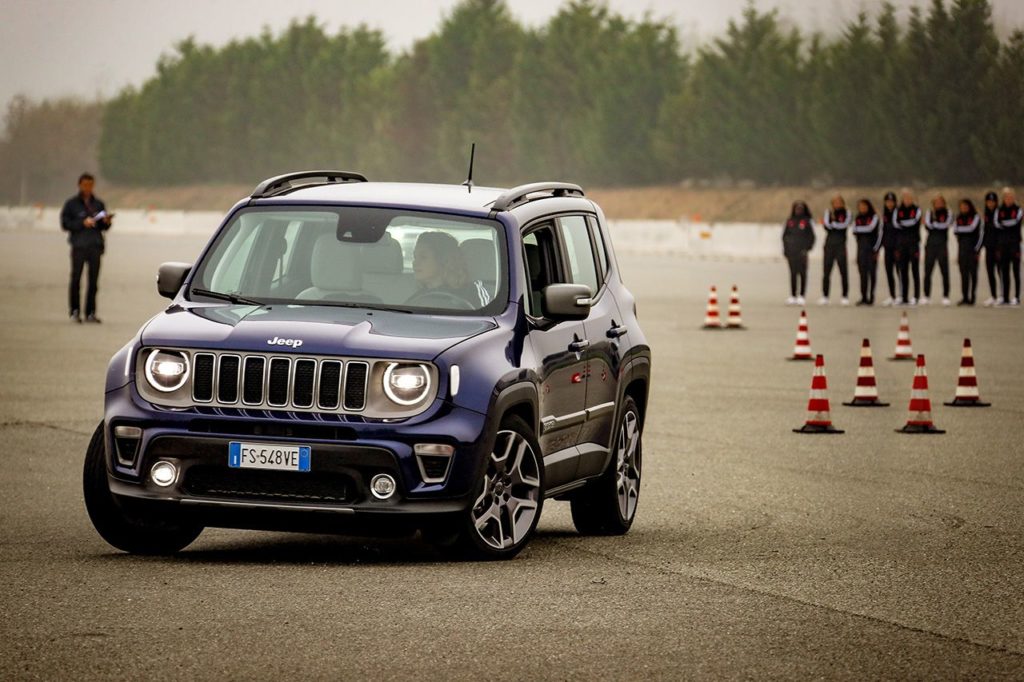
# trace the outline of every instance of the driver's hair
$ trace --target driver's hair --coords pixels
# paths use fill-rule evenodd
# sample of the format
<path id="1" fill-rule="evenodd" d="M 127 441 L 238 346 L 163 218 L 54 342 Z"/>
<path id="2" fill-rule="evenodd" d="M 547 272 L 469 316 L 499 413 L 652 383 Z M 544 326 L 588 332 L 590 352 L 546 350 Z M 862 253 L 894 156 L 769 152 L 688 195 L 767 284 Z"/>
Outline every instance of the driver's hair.
<path id="1" fill-rule="evenodd" d="M 432 253 L 442 270 L 445 285 L 454 288 L 463 287 L 469 283 L 469 277 L 468 268 L 463 254 L 456 239 L 447 232 L 438 231 L 422 232 L 418 238 L 414 250 L 427 249 Z"/>

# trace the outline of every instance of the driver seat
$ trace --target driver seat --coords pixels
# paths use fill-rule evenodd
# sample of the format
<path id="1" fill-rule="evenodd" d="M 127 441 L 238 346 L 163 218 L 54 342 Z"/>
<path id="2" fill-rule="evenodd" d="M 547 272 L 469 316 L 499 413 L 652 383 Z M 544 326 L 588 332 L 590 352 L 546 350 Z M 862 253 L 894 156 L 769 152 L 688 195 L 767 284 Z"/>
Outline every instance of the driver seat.
<path id="1" fill-rule="evenodd" d="M 298 294 L 297 299 L 329 300 L 351 302 L 381 303 L 381 299 L 363 290 L 363 272 L 360 245 L 339 241 L 334 233 L 320 235 L 315 244 L 312 255 L 310 276 L 312 285 Z"/>

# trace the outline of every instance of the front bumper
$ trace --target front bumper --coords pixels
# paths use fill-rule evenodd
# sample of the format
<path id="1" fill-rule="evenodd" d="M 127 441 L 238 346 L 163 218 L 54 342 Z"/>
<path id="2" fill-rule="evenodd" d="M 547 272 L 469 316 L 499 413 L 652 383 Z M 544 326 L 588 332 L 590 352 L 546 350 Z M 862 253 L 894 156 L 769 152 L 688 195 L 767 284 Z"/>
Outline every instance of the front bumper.
<path id="1" fill-rule="evenodd" d="M 444 517 L 466 509 L 493 443 L 495 427 L 485 415 L 438 400 L 422 414 L 397 424 L 323 415 L 257 410 L 190 409 L 171 410 L 155 407 L 141 398 L 132 383 L 106 394 L 105 430 L 108 476 L 111 492 L 124 504 L 188 515 L 204 525 L 246 528 L 379 533 L 383 526 L 420 527 L 434 517 Z M 310 446 L 311 462 L 310 472 L 287 472 L 228 468 L 228 444 L 236 441 Z M 450 465 L 443 483 L 425 483 L 412 446 L 417 443 L 442 443 L 455 447 Z M 155 461 L 171 461 L 180 471 L 172 486 L 160 487 L 150 480 L 149 472 Z M 398 484 L 395 495 L 381 501 L 369 493 L 370 478 L 379 473 L 390 474 Z M 115 446 L 114 432 L 117 426 L 139 427 L 142 433 L 130 461 L 120 443 Z"/>

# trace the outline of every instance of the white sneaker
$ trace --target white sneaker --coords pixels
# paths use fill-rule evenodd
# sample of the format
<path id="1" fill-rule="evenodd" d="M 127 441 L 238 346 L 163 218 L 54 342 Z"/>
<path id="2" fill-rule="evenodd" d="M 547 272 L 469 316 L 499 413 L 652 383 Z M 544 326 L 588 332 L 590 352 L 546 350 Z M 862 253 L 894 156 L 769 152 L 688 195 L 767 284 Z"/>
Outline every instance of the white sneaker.
<path id="1" fill-rule="evenodd" d="M 997 297 L 994 304 L 996 306 L 1000 306 L 1004 304 L 1004 301 L 1002 297 Z"/>
<path id="2" fill-rule="evenodd" d="M 995 305 L 996 301 L 994 298 L 990 297 L 984 301 L 983 306 L 987 307 L 991 307 Z"/>
<path id="3" fill-rule="evenodd" d="M 881 305 L 884 307 L 889 307 L 893 306 L 896 302 L 891 296 L 883 301 Z"/>
<path id="4" fill-rule="evenodd" d="M 893 302 L 893 306 L 903 306 L 904 302 L 902 298 L 900 297 L 896 297 Z"/>
<path id="5" fill-rule="evenodd" d="M 1010 304 L 1012 306 L 1020 306 L 1020 302 L 1018 298 L 1012 298 Z"/>
<path id="6" fill-rule="evenodd" d="M 798 296 L 796 300 L 796 304 L 800 306 L 802 306 L 806 305 L 806 301 L 805 297 L 802 296 Z"/>
<path id="7" fill-rule="evenodd" d="M 916 306 L 918 302 L 916 298 L 915 297 L 911 297 L 908 302 L 908 305 L 912 306 Z"/>
<path id="8" fill-rule="evenodd" d="M 818 305 L 825 306 L 829 304 L 829 301 L 828 297 L 821 297 L 818 301 Z"/>
<path id="9" fill-rule="evenodd" d="M 930 301 L 928 297 L 926 296 L 919 299 L 918 304 L 921 305 L 929 305 Z"/>
<path id="10" fill-rule="evenodd" d="M 843 306 L 849 306 L 850 302 L 848 298 L 844 297 L 843 297 L 839 303 Z"/>
<path id="11" fill-rule="evenodd" d="M 786 299 L 785 303 L 790 306 L 795 305 L 796 305 L 797 301 L 796 297 L 791 296 Z"/>
<path id="12" fill-rule="evenodd" d="M 944 297 L 942 300 L 942 305 L 947 307 L 951 305 L 951 301 L 948 297 Z"/>

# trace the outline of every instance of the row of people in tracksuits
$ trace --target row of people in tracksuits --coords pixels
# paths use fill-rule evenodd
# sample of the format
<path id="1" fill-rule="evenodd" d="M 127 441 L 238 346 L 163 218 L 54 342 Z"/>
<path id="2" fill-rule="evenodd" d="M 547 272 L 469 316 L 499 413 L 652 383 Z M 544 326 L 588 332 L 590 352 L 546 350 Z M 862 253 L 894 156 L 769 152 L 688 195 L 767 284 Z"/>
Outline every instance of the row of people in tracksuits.
<path id="1" fill-rule="evenodd" d="M 861 295 L 858 305 L 874 305 L 879 254 L 884 247 L 884 265 L 890 296 L 882 305 L 928 304 L 932 293 L 931 281 L 934 268 L 938 266 L 942 282 L 942 304 L 950 305 L 948 236 L 951 231 L 957 238 L 962 297 L 958 305 L 975 305 L 979 264 L 984 249 L 991 298 L 984 305 L 1019 305 L 1023 209 L 1018 205 L 1012 188 L 1004 188 L 1000 203 L 995 192 L 986 193 L 984 211 L 979 213 L 971 199 L 960 200 L 956 215 L 951 211 L 942 195 L 935 196 L 930 210 L 922 212 L 909 190 L 903 190 L 899 203 L 893 191 L 885 194 L 883 211 L 878 214 L 869 199 L 860 199 L 856 213 L 848 212 L 844 199 L 837 194 L 821 221 L 826 232 L 821 305 L 829 303 L 832 267 L 838 266 L 842 289 L 841 303 L 848 306 L 849 280 L 846 246 L 848 231 L 855 235 Z M 796 201 L 783 229 L 783 249 L 790 268 L 790 296 L 786 303 L 803 305 L 805 301 L 808 254 L 815 244 L 812 214 L 804 201 Z M 922 224 L 927 233 L 924 252 L 925 276 L 922 298 L 920 268 Z M 1011 276 L 1015 287 L 1009 288 Z"/>

